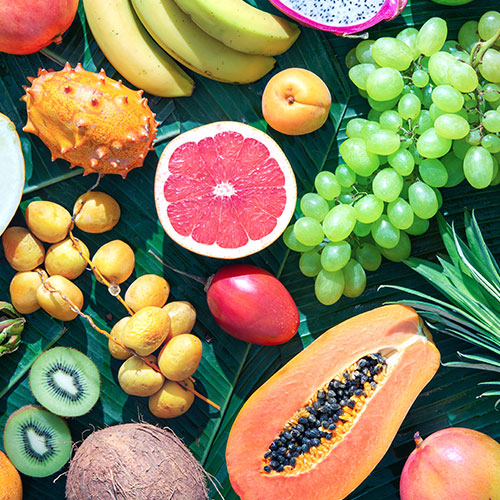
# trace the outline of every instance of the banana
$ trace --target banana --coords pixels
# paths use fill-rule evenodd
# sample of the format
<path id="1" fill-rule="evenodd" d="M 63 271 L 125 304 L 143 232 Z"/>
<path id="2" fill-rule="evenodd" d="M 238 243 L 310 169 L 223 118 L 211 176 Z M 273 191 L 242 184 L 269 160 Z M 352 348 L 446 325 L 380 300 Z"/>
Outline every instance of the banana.
<path id="1" fill-rule="evenodd" d="M 206 32 L 226 45 L 236 50 L 252 54 L 271 55 L 277 55 L 287 51 L 296 40 L 300 33 L 298 26 L 280 17 L 269 14 L 248 4 L 243 0 L 175 0 L 178 6 L 200 27 Z"/>
<path id="2" fill-rule="evenodd" d="M 134 12 L 129 0 L 83 0 L 86 17 L 93 35 L 97 43 L 106 57 L 118 72 L 135 86 L 157 96 L 168 97 L 188 96 L 192 94 L 194 82 L 153 40 L 141 24 Z"/>
<path id="3" fill-rule="evenodd" d="M 159 45 L 174 58 L 190 69 L 202 75 L 215 80 L 232 83 L 250 83 L 259 79 L 274 68 L 275 59 L 271 57 L 247 54 L 231 49 L 206 33 L 195 24 L 176 4 L 174 0 L 131 0 L 139 18 L 150 34 Z"/>

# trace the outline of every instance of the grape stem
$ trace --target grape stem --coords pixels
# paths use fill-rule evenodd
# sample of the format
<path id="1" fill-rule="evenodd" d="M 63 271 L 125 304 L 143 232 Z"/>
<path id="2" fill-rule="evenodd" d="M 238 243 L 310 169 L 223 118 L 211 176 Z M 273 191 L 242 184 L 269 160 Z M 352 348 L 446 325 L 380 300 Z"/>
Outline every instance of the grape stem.
<path id="1" fill-rule="evenodd" d="M 485 41 L 476 43 L 473 47 L 471 51 L 470 64 L 473 68 L 477 68 L 482 62 L 485 52 L 490 49 L 500 38 L 500 29 L 498 29 L 496 33 L 489 39 Z"/>

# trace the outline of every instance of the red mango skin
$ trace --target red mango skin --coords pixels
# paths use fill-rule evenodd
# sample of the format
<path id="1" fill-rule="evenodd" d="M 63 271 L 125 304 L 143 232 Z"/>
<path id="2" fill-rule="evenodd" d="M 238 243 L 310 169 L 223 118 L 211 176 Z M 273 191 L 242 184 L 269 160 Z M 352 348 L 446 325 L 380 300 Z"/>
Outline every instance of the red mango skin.
<path id="1" fill-rule="evenodd" d="M 215 274 L 209 286 L 207 293 L 207 300 L 209 308 L 216 321 L 222 329 L 235 338 L 251 343 L 263 345 L 277 345 L 288 341 L 297 332 L 300 320 L 298 310 L 291 296 L 281 282 L 269 272 L 251 265 L 236 264 L 224 267 Z"/>
<path id="2" fill-rule="evenodd" d="M 400 492 L 401 500 L 500 500 L 500 444 L 487 435 L 471 429 L 452 427 L 437 432 L 428 437 L 410 455 L 403 469 L 400 482 Z"/>
<path id="3" fill-rule="evenodd" d="M 39 51 L 53 42 L 60 43 L 62 35 L 70 26 L 77 12 L 78 0 L 0 0 L 0 51 L 12 54 L 29 54 Z"/>

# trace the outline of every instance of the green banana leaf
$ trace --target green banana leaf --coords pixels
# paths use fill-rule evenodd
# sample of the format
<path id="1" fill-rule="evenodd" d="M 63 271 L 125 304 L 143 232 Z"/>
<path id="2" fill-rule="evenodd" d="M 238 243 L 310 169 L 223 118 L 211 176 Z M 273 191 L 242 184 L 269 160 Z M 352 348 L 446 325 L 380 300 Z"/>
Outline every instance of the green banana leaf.
<path id="1" fill-rule="evenodd" d="M 67 420 L 76 443 L 91 429 L 140 419 L 174 428 L 218 483 L 225 500 L 238 498 L 231 489 L 225 465 L 225 445 L 232 422 L 244 402 L 271 374 L 328 328 L 349 317 L 391 301 L 406 298 L 402 292 L 377 287 L 389 283 L 431 291 L 430 287 L 406 266 L 386 262 L 375 272 L 369 273 L 367 291 L 357 299 L 344 299 L 329 308 L 321 305 L 315 300 L 312 280 L 301 275 L 298 269 L 298 256 L 287 251 L 280 241 L 246 261 L 270 270 L 279 276 L 297 303 L 301 316 L 299 334 L 286 344 L 274 347 L 251 346 L 231 338 L 219 329 L 209 313 L 202 286 L 163 267 L 147 250 L 152 249 L 168 264 L 200 276 L 209 276 L 225 263 L 191 254 L 172 242 L 164 233 L 157 219 L 153 198 L 153 182 L 156 162 L 164 146 L 163 142 L 148 157 L 144 167 L 134 171 L 124 180 L 111 176 L 103 177 L 99 188 L 115 197 L 122 207 L 122 219 L 113 231 L 101 235 L 75 234 L 84 240 L 92 253 L 110 239 L 125 239 L 136 253 L 136 271 L 121 290 L 137 276 L 147 273 L 163 274 L 171 285 L 171 300 L 188 300 L 197 306 L 198 318 L 194 331 L 203 341 L 204 353 L 201 365 L 195 376 L 197 390 L 222 407 L 220 412 L 198 399 L 186 415 L 173 420 L 158 420 L 149 413 L 146 399 L 125 395 L 116 382 L 120 362 L 109 357 L 106 338 L 94 331 L 83 318 L 64 324 L 39 311 L 29 316 L 22 347 L 14 354 L 0 358 L 0 430 L 13 410 L 35 401 L 29 389 L 27 370 L 37 355 L 55 343 L 76 348 L 88 354 L 98 366 L 101 374 L 101 399 L 88 415 Z M 118 76 L 97 47 L 87 26 L 80 5 L 79 14 L 60 45 L 31 56 L 0 55 L 0 110 L 14 121 L 22 140 L 27 166 L 27 177 L 23 207 L 33 198 L 55 201 L 71 209 L 76 198 L 94 184 L 95 176 L 81 177 L 81 169 L 69 170 L 66 162 L 58 160 L 52 164 L 47 148 L 35 137 L 20 131 L 26 120 L 25 104 L 19 101 L 27 76 L 34 76 L 39 66 L 59 69 L 67 60 L 73 65 L 80 61 L 89 71 L 104 68 L 109 76 Z M 348 499 L 397 499 L 399 474 L 412 447 L 412 436 L 417 429 L 423 436 L 450 425 L 472 427 L 499 439 L 498 415 L 489 401 L 477 399 L 481 391 L 476 384 L 488 381 L 489 376 L 476 371 L 443 367 L 414 404 L 389 451 L 377 468 Z M 297 178 L 299 193 L 310 192 L 316 172 L 324 168 L 334 169 L 338 161 L 338 147 L 344 138 L 347 119 L 367 113 L 367 103 L 349 86 L 342 57 L 358 42 L 305 29 L 292 49 L 278 58 L 276 71 L 293 66 L 305 67 L 319 74 L 329 85 L 333 103 L 329 121 L 319 132 L 302 137 L 289 137 L 267 130 L 278 141 L 291 161 Z M 162 124 L 159 135 L 165 140 L 181 131 L 217 120 L 243 121 L 262 129 L 267 129 L 260 112 L 260 97 L 269 76 L 253 85 L 236 86 L 215 82 L 193 74 L 197 87 L 192 98 L 168 99 L 150 98 L 150 104 Z M 499 256 L 498 216 L 500 205 L 497 188 L 476 191 L 465 185 L 444 191 L 443 212 L 461 227 L 463 207 L 475 208 L 487 244 L 495 256 Z M 405 25 L 421 25 L 428 17 L 439 15 L 447 19 L 451 30 L 497 6 L 494 0 L 477 0 L 469 5 L 454 8 L 437 5 L 428 0 L 412 0 L 402 16 L 371 31 L 372 37 L 395 32 Z M 84 292 L 86 312 L 108 331 L 126 312 L 87 271 L 76 282 Z M 23 477 L 26 500 L 64 499 L 64 476 L 53 483 L 56 476 L 39 479 Z M 444 249 L 434 222 L 428 233 L 412 240 L 415 256 L 428 259 Z M 444 361 L 455 361 L 457 349 L 466 355 L 479 355 L 479 350 L 451 337 L 435 336 Z M 7 299 L 9 282 L 14 273 L 0 252 L 0 299 Z M 250 1 L 264 10 L 273 11 L 267 0 Z M 20 211 L 13 223 L 23 224 Z M 218 498 L 214 489 L 210 498 Z"/>

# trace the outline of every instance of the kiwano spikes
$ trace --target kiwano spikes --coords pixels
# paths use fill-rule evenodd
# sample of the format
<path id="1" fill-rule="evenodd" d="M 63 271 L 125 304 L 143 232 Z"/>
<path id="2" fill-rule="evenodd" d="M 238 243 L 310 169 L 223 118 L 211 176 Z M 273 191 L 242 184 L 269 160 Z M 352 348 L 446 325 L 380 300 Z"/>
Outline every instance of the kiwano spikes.
<path id="1" fill-rule="evenodd" d="M 30 78 L 32 86 L 25 89 L 26 93 L 23 98 L 27 105 L 28 121 L 23 130 L 36 135 L 48 146 L 53 159 L 61 158 L 69 161 L 72 166 L 83 166 L 85 173 L 118 174 L 125 178 L 129 171 L 142 165 L 156 135 L 157 125 L 154 115 L 142 95 L 144 91 L 134 91 L 123 85 L 121 81 L 116 81 L 106 76 L 103 69 L 98 73 L 85 71 L 80 63 L 73 69 L 68 62 L 62 71 L 49 72 L 45 69 L 40 69 L 38 78 Z"/>

